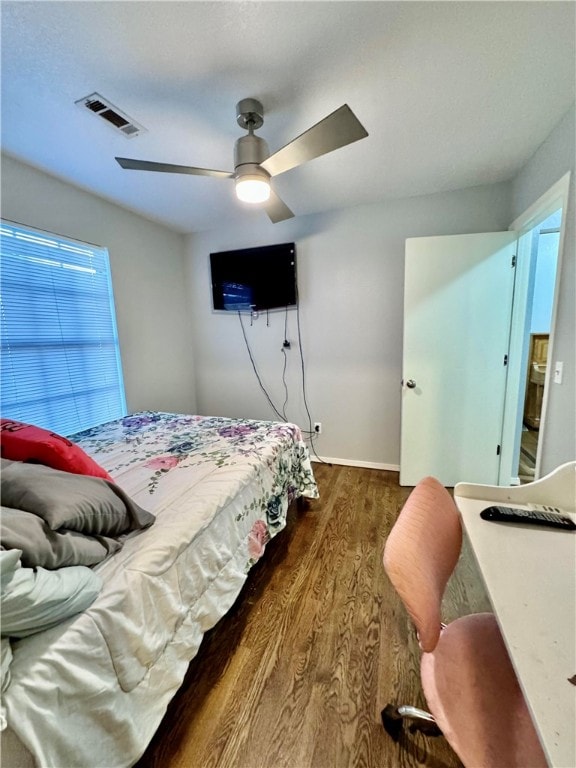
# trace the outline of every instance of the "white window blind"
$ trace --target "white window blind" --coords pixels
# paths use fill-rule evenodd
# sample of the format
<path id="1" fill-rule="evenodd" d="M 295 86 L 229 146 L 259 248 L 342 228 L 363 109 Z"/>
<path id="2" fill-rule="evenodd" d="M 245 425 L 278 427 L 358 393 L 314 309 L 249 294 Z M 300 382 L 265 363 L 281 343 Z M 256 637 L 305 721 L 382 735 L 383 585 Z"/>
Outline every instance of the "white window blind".
<path id="1" fill-rule="evenodd" d="M 0 227 L 0 270 L 1 412 L 3 417 L 16 419 L 67 435 L 125 415 L 126 409 L 108 254 L 106 249 L 31 230 L 2 221 Z"/>

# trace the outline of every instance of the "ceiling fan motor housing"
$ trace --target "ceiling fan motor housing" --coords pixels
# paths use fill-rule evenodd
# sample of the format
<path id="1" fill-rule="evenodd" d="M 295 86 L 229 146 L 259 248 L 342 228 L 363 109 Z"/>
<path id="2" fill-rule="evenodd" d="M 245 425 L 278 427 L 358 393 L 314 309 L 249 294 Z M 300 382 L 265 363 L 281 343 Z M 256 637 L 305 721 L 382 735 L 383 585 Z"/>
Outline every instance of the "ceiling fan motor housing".
<path id="1" fill-rule="evenodd" d="M 254 175 L 268 179 L 270 178 L 269 174 L 259 165 L 269 157 L 269 150 L 265 140 L 252 134 L 238 138 L 235 144 L 234 151 L 234 156 L 235 176 L 238 178 L 248 175 Z"/>

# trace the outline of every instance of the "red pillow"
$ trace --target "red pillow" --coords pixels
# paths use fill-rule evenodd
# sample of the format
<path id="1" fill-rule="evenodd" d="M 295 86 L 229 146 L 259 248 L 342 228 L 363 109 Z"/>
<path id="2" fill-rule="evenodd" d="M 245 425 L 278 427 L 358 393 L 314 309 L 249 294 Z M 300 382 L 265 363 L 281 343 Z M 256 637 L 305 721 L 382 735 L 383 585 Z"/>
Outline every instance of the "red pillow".
<path id="1" fill-rule="evenodd" d="M 9 419 L 0 419 L 0 451 L 3 458 L 16 461 L 34 461 L 52 468 L 76 474 L 93 476 L 112 481 L 111 476 L 78 446 L 64 437 L 39 427 Z"/>

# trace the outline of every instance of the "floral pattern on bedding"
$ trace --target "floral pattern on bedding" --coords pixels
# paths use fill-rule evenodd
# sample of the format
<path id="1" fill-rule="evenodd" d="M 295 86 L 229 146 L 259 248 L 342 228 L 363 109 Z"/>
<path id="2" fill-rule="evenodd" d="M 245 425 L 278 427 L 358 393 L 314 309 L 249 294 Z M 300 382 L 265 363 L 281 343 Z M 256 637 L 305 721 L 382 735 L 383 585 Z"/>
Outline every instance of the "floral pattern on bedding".
<path id="1" fill-rule="evenodd" d="M 207 470 L 217 470 L 242 464 L 252 465 L 259 490 L 250 503 L 235 515 L 238 523 L 259 508 L 266 516 L 268 539 L 284 526 L 288 504 L 298 497 L 318 498 L 318 493 L 307 449 L 297 424 L 144 411 L 73 435 L 71 439 L 100 461 L 115 479 L 135 468 L 146 471 L 147 498 L 155 494 L 172 473 L 204 465 Z M 254 542 L 266 543 L 260 533 L 248 541 L 249 555 L 248 570 L 258 558 L 254 555 L 259 549 Z M 262 479 L 264 468 L 268 470 L 267 480 Z"/>

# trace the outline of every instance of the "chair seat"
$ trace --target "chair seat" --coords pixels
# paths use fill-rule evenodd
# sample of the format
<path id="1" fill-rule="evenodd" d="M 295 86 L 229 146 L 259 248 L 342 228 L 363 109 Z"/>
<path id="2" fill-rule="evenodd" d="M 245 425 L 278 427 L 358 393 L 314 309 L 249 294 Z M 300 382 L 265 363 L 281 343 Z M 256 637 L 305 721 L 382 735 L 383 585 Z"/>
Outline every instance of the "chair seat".
<path id="1" fill-rule="evenodd" d="M 442 632 L 436 648 L 431 652 L 422 654 L 421 665 L 422 685 L 428 705 L 445 737 L 467 768 L 547 768 L 547 763 L 497 624 L 493 614 L 481 613 L 462 617 L 448 625 Z"/>

